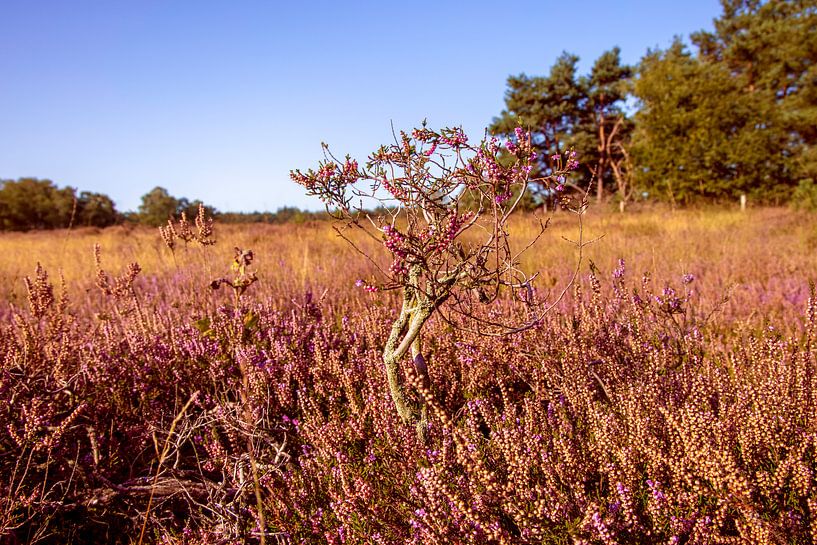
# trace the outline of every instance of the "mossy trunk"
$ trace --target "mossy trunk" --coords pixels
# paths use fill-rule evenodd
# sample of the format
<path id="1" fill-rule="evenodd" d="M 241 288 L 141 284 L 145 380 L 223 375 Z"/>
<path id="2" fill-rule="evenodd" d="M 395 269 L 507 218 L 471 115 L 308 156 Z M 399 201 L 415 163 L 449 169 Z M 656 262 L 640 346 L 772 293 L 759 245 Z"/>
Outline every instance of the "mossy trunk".
<path id="1" fill-rule="evenodd" d="M 404 289 L 403 304 L 399 315 L 393 324 L 390 334 L 383 351 L 383 358 L 390 392 L 397 411 L 402 420 L 408 424 L 421 422 L 425 411 L 419 405 L 408 400 L 399 370 L 399 361 L 410 351 L 413 359 L 422 358 L 421 330 L 435 308 L 434 303 L 419 288 L 419 267 L 413 267 L 410 271 L 408 284 Z M 417 369 L 426 384 L 428 379 L 425 369 Z"/>

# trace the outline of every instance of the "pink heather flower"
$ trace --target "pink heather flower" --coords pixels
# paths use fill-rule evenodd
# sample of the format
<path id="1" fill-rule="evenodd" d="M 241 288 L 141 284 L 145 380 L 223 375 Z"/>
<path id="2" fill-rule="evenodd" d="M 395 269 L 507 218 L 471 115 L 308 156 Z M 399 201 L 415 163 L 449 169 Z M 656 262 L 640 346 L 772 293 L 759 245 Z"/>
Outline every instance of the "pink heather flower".
<path id="1" fill-rule="evenodd" d="M 613 278 L 620 279 L 624 276 L 625 272 L 625 262 L 623 258 L 618 259 L 618 267 L 614 270 L 613 274 Z"/>
<path id="2" fill-rule="evenodd" d="M 511 193 L 509 192 L 504 192 L 506 193 L 497 194 L 494 199 L 495 203 L 499 205 L 502 204 L 507 201 L 511 198 Z"/>
<path id="3" fill-rule="evenodd" d="M 355 286 L 358 287 L 362 287 L 364 286 L 364 282 L 362 279 L 358 279 L 357 281 L 356 279 Z"/>
<path id="4" fill-rule="evenodd" d="M 331 179 L 334 175 L 336 171 L 335 165 L 331 164 L 327 164 L 320 168 L 317 174 L 318 179 L 327 180 Z"/>

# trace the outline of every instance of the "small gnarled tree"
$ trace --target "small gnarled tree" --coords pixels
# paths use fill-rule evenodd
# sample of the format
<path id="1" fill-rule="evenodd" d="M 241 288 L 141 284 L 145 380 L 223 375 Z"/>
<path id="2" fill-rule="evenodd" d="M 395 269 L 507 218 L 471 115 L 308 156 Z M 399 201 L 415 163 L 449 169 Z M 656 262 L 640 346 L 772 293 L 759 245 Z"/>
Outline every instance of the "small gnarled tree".
<path id="1" fill-rule="evenodd" d="M 349 156 L 339 161 L 323 143 L 324 158 L 315 169 L 291 171 L 291 178 L 323 201 L 329 212 L 347 227 L 358 227 L 378 240 L 392 256 L 391 266 L 383 268 L 338 228 L 338 232 L 372 261 L 379 271 L 378 279 L 357 283 L 368 291 L 402 290 L 402 307 L 382 353 L 390 391 L 398 413 L 406 423 L 419 421 L 422 410 L 407 398 L 399 371 L 400 360 L 410 352 L 415 372 L 427 383 L 428 375 L 422 352 L 421 330 L 429 318 L 445 304 L 447 314 L 456 313 L 477 323 L 485 334 L 503 334 L 528 328 L 539 322 L 549 307 L 546 301 L 538 301 L 532 286 L 533 277 L 519 269 L 519 258 L 543 233 L 548 223 L 541 220 L 535 238 L 515 251 L 510 244 L 508 222 L 533 182 L 561 195 L 565 175 L 578 166 L 572 151 L 556 158 L 558 167 L 548 177 L 534 180 L 530 174 L 537 154 L 532 150 L 529 133 L 519 127 L 504 143 L 492 136 L 472 145 L 460 128 L 431 129 L 423 127 L 395 135 L 393 144 L 382 146 L 370 156 L 365 168 Z M 477 318 L 474 305 L 494 302 L 505 290 L 528 308 L 524 323 L 507 324 Z M 363 205 L 379 204 L 378 212 L 368 212 Z"/>

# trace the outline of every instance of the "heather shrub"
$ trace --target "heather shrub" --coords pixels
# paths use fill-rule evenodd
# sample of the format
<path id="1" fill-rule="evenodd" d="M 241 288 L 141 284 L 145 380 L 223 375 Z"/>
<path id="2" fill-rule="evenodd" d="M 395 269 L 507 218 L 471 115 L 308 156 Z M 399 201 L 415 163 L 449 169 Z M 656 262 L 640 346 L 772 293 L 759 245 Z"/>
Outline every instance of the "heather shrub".
<path id="1" fill-rule="evenodd" d="M 88 279 L 69 282 L 42 266 L 31 268 L 17 304 L 4 304 L 0 336 L 0 541 L 7 543 L 274 543 L 498 543 L 599 544 L 814 543 L 817 530 L 815 479 L 815 300 L 799 262 L 775 259 L 763 271 L 738 270 L 759 287 L 728 292 L 713 280 L 730 272 L 729 254 L 711 252 L 718 263 L 694 263 L 677 274 L 642 274 L 644 258 L 615 262 L 595 255 L 569 291 L 541 321 L 515 335 L 494 337 L 472 327 L 455 327 L 438 312 L 425 321 L 423 350 L 428 381 L 408 365 L 401 370 L 408 402 L 429 407 L 422 437 L 395 412 L 381 355 L 403 298 L 399 290 L 371 293 L 353 287 L 367 269 L 354 268 L 345 285 L 306 285 L 296 273 L 280 278 L 279 268 L 291 267 L 262 252 L 215 245 L 175 246 L 177 264 L 157 236 L 161 259 L 123 258 L 103 240 L 96 258 L 86 247 Z M 474 306 L 475 319 L 523 321 L 530 315 L 508 292 L 487 306 Z M 793 230 L 715 214 L 704 221 L 738 238 L 749 227 L 780 237 Z M 323 228 L 304 227 L 295 240 L 307 240 L 321 260 L 345 248 L 333 240 L 307 237 Z M 758 322 L 748 319 L 752 303 L 760 309 L 786 307 Z M 374 253 L 383 239 L 361 244 Z M 302 266 L 303 253 L 285 254 Z"/>
<path id="2" fill-rule="evenodd" d="M 121 338 L 107 324 L 91 350 L 69 350 L 57 368 L 47 364 L 59 318 L 49 301 L 44 272 L 32 280 L 33 308 L 3 333 L 7 435 L 4 440 L 6 486 L 14 487 L 13 508 L 6 511 L 6 528 L 22 538 L 72 540 L 115 539 L 110 525 L 135 535 L 132 518 L 143 512 L 155 464 L 172 422 L 186 400 L 194 398 L 170 438 L 172 454 L 153 490 L 160 498 L 152 509 L 151 526 L 165 529 L 167 539 L 184 541 L 202 535 L 252 539 L 255 522 L 244 433 L 254 436 L 269 534 L 294 542 L 567 542 L 701 542 L 713 535 L 776 542 L 807 542 L 813 501 L 813 359 L 810 337 L 787 339 L 771 330 L 741 338 L 741 349 L 729 351 L 710 346 L 704 312 L 694 315 L 690 277 L 654 292 L 649 281 L 631 285 L 620 267 L 607 287 L 594 272 L 559 312 L 525 333 L 499 341 L 473 333 L 452 330 L 438 318 L 429 321 L 429 388 L 414 377 L 409 395 L 423 397 L 433 410 L 424 442 L 400 420 L 384 387 L 379 354 L 388 329 L 388 307 L 335 318 L 325 302 L 307 297 L 294 302 L 288 310 L 251 305 L 259 320 L 249 328 L 244 315 L 226 307 L 212 315 L 206 329 L 183 325 L 145 337 L 137 321 L 130 322 L 131 338 Z M 247 396 L 259 427 L 249 431 L 238 405 L 243 360 L 251 370 Z M 75 322 L 60 342 L 80 344 L 82 331 Z M 52 397 L 61 380 L 69 380 L 71 395 Z M 241 350 L 235 353 L 235 331 L 245 336 Z M 50 533 L 72 527 L 75 535 Z"/>
<path id="3" fill-rule="evenodd" d="M 360 252 L 378 267 L 378 281 L 357 280 L 366 291 L 401 290 L 403 303 L 382 352 L 390 392 L 399 416 L 406 422 L 418 422 L 418 433 L 423 434 L 426 407 L 408 402 L 400 374 L 400 361 L 410 352 L 414 369 L 427 384 L 428 373 L 422 347 L 422 330 L 429 317 L 445 308 L 450 320 L 465 319 L 495 334 L 525 329 L 539 322 L 547 310 L 545 301 L 536 301 L 532 282 L 535 276 L 519 268 L 521 256 L 544 232 L 546 224 L 522 250 L 512 249 L 507 222 L 526 196 L 529 184 L 538 184 L 556 195 L 563 191 L 564 175 L 578 166 L 573 152 L 551 158 L 555 166 L 544 177 L 532 178 L 531 173 L 537 157 L 529 133 L 519 127 L 503 146 L 495 136 L 472 145 L 461 129 L 432 130 L 424 126 L 395 136 L 394 144 L 383 146 L 371 154 L 364 169 L 348 155 L 343 162 L 334 157 L 324 143 L 325 159 L 316 170 L 291 171 L 291 179 L 305 187 L 310 195 L 318 196 L 337 219 L 381 239 L 393 262 L 383 269 L 366 252 Z M 512 297 L 528 305 L 528 315 L 521 324 L 506 325 L 497 319 L 476 320 L 475 305 L 495 302 L 507 290 Z M 364 207 L 363 200 L 376 202 L 383 212 L 373 219 Z M 369 223 L 375 232 L 366 231 Z"/>

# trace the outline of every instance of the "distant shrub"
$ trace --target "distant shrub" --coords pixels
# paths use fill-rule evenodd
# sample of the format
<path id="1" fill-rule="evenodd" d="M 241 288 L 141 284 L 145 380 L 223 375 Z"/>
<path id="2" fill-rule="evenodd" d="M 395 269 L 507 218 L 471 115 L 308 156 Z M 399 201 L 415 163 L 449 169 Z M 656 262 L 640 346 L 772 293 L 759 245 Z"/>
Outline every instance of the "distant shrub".
<path id="1" fill-rule="evenodd" d="M 817 186 L 811 178 L 807 178 L 800 181 L 798 185 L 792 193 L 790 203 L 795 209 L 813 211 L 817 210 Z"/>

